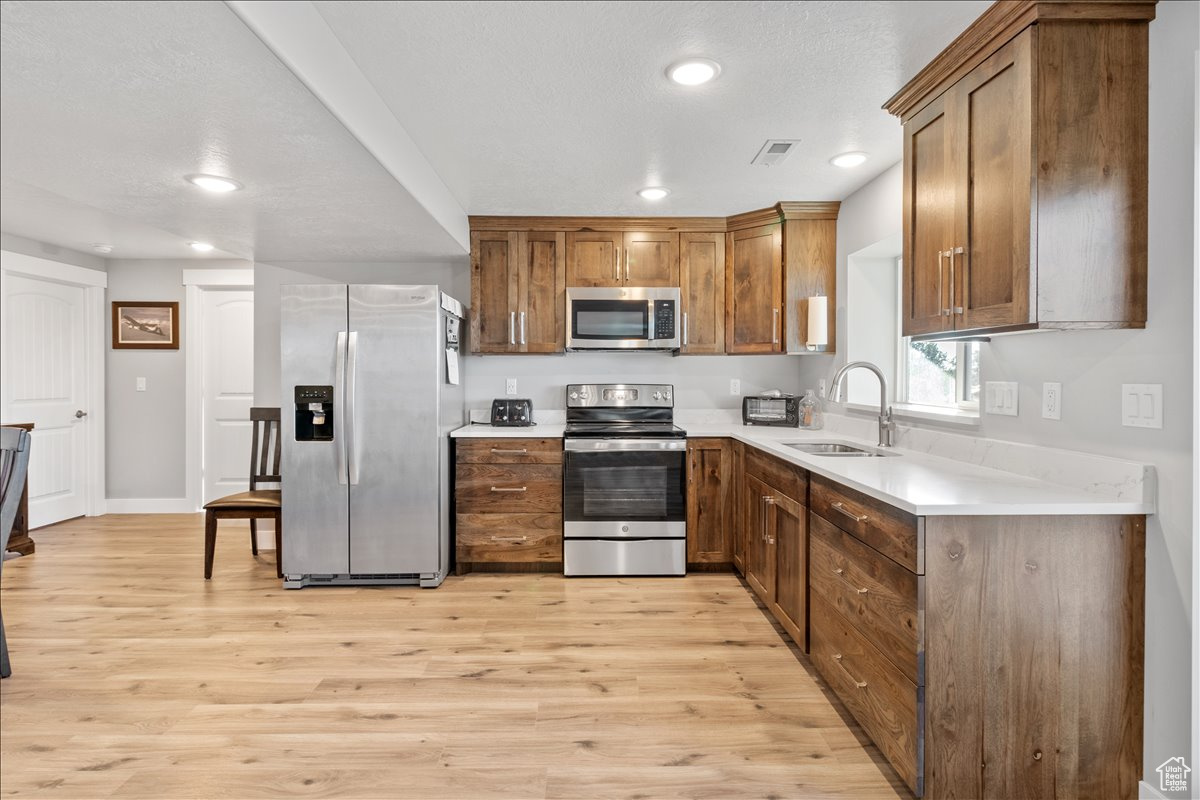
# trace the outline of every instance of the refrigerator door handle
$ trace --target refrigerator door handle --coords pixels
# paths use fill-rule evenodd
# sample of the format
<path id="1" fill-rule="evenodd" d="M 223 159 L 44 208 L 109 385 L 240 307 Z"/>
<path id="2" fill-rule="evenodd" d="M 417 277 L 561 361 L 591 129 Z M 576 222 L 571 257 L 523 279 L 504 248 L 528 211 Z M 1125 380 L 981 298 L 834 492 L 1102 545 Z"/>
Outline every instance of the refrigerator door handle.
<path id="1" fill-rule="evenodd" d="M 353 485 L 357 484 L 359 479 L 358 447 L 356 417 L 356 404 L 355 400 L 357 359 L 357 331 L 350 331 L 348 335 L 346 374 L 345 411 L 345 423 L 346 431 L 345 436 L 349 483 Z"/>
<path id="2" fill-rule="evenodd" d="M 346 407 L 344 389 L 344 381 L 346 361 L 347 332 L 341 330 L 337 335 L 334 381 L 334 413 L 333 417 L 336 467 L 339 484 L 345 485 L 347 481 L 345 422 Z"/>

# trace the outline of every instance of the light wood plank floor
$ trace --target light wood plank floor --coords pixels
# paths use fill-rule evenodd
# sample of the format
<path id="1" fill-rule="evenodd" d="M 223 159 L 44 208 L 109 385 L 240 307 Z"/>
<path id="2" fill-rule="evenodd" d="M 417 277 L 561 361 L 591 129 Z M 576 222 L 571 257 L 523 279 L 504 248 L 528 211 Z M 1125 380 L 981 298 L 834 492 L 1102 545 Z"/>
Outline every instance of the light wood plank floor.
<path id="1" fill-rule="evenodd" d="M 245 529 L 221 530 L 212 582 L 203 581 L 201 515 L 112 516 L 39 529 L 36 554 L 4 563 L 1 593 L 15 675 L 0 684 L 0 793 L 7 797 L 111 798 L 789 798 L 908 798 L 907 791 L 819 683 L 811 669 L 732 574 L 708 574 L 679 579 L 566 579 L 545 575 L 473 575 L 449 578 L 438 591 L 404 587 L 281 589 L 274 575 L 274 552 L 252 558 Z"/>

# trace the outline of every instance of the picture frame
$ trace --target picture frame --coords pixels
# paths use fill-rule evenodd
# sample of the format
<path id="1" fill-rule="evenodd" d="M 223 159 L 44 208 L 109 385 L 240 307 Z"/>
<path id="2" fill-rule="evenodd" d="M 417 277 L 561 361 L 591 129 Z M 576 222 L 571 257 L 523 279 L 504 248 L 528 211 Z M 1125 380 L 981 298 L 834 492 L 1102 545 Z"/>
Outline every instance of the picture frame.
<path id="1" fill-rule="evenodd" d="M 137 301 L 112 301 L 112 349 L 178 350 L 180 338 L 179 302 Z"/>

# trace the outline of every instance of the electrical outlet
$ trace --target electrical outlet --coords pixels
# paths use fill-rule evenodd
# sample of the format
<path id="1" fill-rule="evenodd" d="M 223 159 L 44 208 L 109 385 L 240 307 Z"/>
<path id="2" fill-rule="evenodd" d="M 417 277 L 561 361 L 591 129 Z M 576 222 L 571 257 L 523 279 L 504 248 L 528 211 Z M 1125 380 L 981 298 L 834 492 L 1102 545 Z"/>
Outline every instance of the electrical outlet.
<path id="1" fill-rule="evenodd" d="M 147 381 L 145 377 L 136 377 L 136 392 L 145 392 L 147 389 Z"/>
<path id="2" fill-rule="evenodd" d="M 1018 416 L 1018 384 L 1014 382 L 1000 382 L 990 381 L 985 383 L 985 412 L 989 414 L 1012 416 Z"/>
<path id="3" fill-rule="evenodd" d="M 1057 382 L 1043 382 L 1042 409 L 1042 416 L 1044 419 L 1061 420 L 1061 404 L 1062 388 L 1061 383 Z"/>
<path id="4" fill-rule="evenodd" d="M 827 395 L 827 380 L 823 378 L 818 380 L 818 396 L 822 399 L 826 399 Z"/>
<path id="5" fill-rule="evenodd" d="M 1162 384 L 1122 384 L 1122 426 L 1163 429 Z"/>
<path id="6" fill-rule="evenodd" d="M 514 396 L 518 394 L 517 385 L 517 379 L 513 378 L 508 378 L 505 382 L 505 391 L 507 396 Z"/>
<path id="7" fill-rule="evenodd" d="M 735 379 L 730 379 L 730 395 L 735 396 L 740 396 L 742 392 L 741 389 L 741 383 L 740 379 L 733 378 Z"/>

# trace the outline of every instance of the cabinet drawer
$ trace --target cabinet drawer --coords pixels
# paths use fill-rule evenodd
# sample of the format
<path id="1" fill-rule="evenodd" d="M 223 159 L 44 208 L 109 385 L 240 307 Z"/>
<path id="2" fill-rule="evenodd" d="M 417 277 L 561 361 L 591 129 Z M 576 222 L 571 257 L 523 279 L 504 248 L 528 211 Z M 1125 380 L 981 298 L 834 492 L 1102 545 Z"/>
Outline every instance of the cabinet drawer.
<path id="1" fill-rule="evenodd" d="M 812 476 L 809 508 L 834 525 L 846 531 L 908 569 L 919 574 L 924 574 L 923 549 L 919 540 L 919 525 L 917 517 L 866 495 L 843 487 L 818 476 Z"/>
<path id="2" fill-rule="evenodd" d="M 462 438 L 457 440 L 457 463 L 498 464 L 562 464 L 562 440 L 554 438 L 550 439 L 499 438 L 479 439 Z"/>
<path id="3" fill-rule="evenodd" d="M 809 518 L 810 552 L 809 578 L 812 592 L 825 600 L 856 626 L 858 631 L 901 670 L 909 680 L 921 686 L 922 680 L 918 673 L 917 576 L 811 512 Z"/>
<path id="4" fill-rule="evenodd" d="M 744 469 L 746 474 L 757 478 L 770 487 L 802 504 L 806 496 L 807 480 L 807 471 L 802 468 L 783 461 L 751 447 L 747 447 L 745 451 Z"/>
<path id="5" fill-rule="evenodd" d="M 560 513 L 562 505 L 562 470 L 560 465 L 511 465 L 461 464 L 457 465 L 456 482 L 456 511 L 460 513 L 534 513 L 539 512 Z"/>
<path id="6" fill-rule="evenodd" d="M 831 606 L 815 594 L 811 606 L 810 657 L 814 666 L 913 792 L 920 797 L 923 787 L 923 766 L 919 757 L 923 750 L 918 739 L 918 688 L 865 639 Z"/>
<path id="7" fill-rule="evenodd" d="M 456 515 L 456 547 L 458 560 L 464 562 L 510 563 L 515 562 L 560 562 L 562 558 L 562 518 L 560 514 L 516 513 L 461 513 Z"/>

